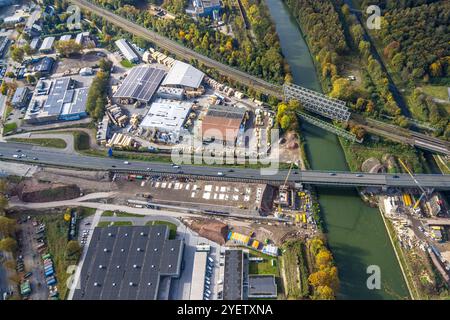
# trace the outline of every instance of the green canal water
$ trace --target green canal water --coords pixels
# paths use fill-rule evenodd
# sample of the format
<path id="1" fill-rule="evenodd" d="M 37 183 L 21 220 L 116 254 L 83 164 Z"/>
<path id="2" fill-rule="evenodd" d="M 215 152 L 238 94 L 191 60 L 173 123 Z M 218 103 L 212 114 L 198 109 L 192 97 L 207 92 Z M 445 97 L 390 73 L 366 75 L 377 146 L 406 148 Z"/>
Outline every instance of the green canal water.
<path id="1" fill-rule="evenodd" d="M 319 200 L 326 224 L 328 241 L 334 255 L 339 270 L 340 286 L 339 299 L 402 299 L 408 297 L 408 292 L 400 268 L 378 209 L 368 207 L 360 198 L 355 189 L 325 188 L 318 188 Z M 289 64 L 296 84 L 320 91 L 320 86 L 308 47 L 295 20 L 282 0 L 267 0 L 266 2 L 276 26 L 284 56 Z M 307 143 L 306 153 L 313 170 L 349 171 L 343 151 L 336 136 L 321 129 L 308 125 L 303 125 L 302 131 Z M 369 265 L 376 265 L 380 267 L 381 273 L 381 290 L 369 290 L 366 285 L 366 281 L 369 276 L 366 271 Z"/>

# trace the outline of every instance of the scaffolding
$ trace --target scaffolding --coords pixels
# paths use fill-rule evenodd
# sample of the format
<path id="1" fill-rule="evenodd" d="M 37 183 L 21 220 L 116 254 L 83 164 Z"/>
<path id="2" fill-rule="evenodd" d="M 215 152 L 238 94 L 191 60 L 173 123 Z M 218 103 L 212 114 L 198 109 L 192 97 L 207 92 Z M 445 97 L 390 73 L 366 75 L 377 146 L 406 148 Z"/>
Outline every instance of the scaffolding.
<path id="1" fill-rule="evenodd" d="M 351 114 L 347 107 L 345 102 L 341 100 L 331 98 L 323 94 L 292 84 L 283 84 L 283 90 L 284 96 L 286 100 L 295 99 L 301 103 L 305 109 L 311 112 L 319 114 L 329 119 L 347 122 L 349 119 Z"/>

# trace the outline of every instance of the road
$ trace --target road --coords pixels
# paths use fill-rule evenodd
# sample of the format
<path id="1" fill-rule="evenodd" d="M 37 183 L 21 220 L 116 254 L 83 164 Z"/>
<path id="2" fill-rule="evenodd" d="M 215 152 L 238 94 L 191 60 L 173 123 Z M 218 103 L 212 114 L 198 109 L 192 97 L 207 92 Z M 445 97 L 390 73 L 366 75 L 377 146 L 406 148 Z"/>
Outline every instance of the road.
<path id="1" fill-rule="evenodd" d="M 18 143 L 0 143 L 0 160 L 25 162 L 62 167 L 68 167 L 91 170 L 108 170 L 126 173 L 148 174 L 147 168 L 151 169 L 152 174 L 159 175 L 181 176 L 240 182 L 252 182 L 282 184 L 287 177 L 287 170 L 268 172 L 258 169 L 231 168 L 195 165 L 183 165 L 178 169 L 167 163 L 162 163 L 138 161 L 131 161 L 126 165 L 123 160 L 114 158 L 87 156 L 79 154 L 70 154 L 55 149 L 32 146 Z M 343 172 L 307 171 L 293 170 L 287 181 L 294 183 L 302 183 L 306 184 L 348 187 L 362 186 L 385 187 L 416 187 L 415 183 L 408 174 L 376 174 Z M 450 175 L 418 174 L 414 176 L 424 188 L 434 188 L 438 190 L 450 190 Z M 26 158 L 19 159 L 13 158 L 13 154 L 26 154 Z M 224 175 L 217 175 L 220 171 Z M 33 160 L 34 156 L 38 160 Z"/>
<path id="2" fill-rule="evenodd" d="M 236 69 L 209 58 L 183 46 L 178 43 L 156 33 L 122 17 L 89 2 L 84 0 L 71 0 L 69 1 L 85 10 L 100 16 L 113 24 L 118 26 L 126 31 L 141 37 L 149 41 L 156 43 L 161 49 L 169 51 L 179 57 L 186 60 L 195 59 L 209 67 L 213 68 L 217 70 L 227 77 L 243 84 L 254 88 L 265 94 L 269 94 L 282 99 L 282 90 L 280 86 L 275 85 Z"/>

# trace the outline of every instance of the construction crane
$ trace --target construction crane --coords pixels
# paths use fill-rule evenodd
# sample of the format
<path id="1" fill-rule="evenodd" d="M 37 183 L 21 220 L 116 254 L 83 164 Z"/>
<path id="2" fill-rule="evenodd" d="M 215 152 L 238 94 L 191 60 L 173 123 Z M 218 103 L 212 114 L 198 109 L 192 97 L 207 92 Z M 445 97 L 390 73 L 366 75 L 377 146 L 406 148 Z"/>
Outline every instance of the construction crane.
<path id="1" fill-rule="evenodd" d="M 406 165 L 399 157 L 398 159 L 399 161 L 402 166 L 407 172 L 414 182 L 419 188 L 422 192 L 421 196 L 419 198 L 416 202 L 414 206 L 413 205 L 413 210 L 416 210 L 418 207 L 421 201 L 427 194 L 427 192 L 420 184 Z"/>
<path id="2" fill-rule="evenodd" d="M 283 190 L 285 188 L 291 172 L 294 162 L 291 162 L 291 164 L 285 179 L 283 184 L 282 186 Z M 279 200 L 278 207 L 278 214 L 281 214 L 282 209 L 281 208 L 281 204 Z"/>

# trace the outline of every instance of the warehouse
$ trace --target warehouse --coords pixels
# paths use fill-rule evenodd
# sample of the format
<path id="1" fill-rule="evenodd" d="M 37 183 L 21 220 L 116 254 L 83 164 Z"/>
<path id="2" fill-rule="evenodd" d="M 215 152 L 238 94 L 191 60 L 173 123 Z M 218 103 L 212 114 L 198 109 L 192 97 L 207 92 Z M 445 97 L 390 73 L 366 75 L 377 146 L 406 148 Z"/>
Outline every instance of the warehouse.
<path id="1" fill-rule="evenodd" d="M 191 110 L 193 103 L 159 99 L 152 104 L 147 114 L 142 121 L 140 125 L 143 129 L 150 129 L 167 134 L 171 142 L 178 142 L 183 130 L 183 126 Z"/>
<path id="2" fill-rule="evenodd" d="M 248 298 L 254 298 L 258 299 L 263 298 L 267 299 L 270 298 L 277 298 L 277 287 L 274 275 L 250 275 L 248 279 L 248 288 L 249 286 L 248 294 Z"/>
<path id="3" fill-rule="evenodd" d="M 84 263 L 81 270 L 79 287 L 74 292 L 73 300 L 159 300 L 168 299 L 170 289 L 171 280 L 180 276 L 183 251 L 183 240 L 169 240 L 169 228 L 165 225 L 157 225 L 153 226 L 128 226 L 95 228 L 90 243 Z"/>
<path id="4" fill-rule="evenodd" d="M 196 251 L 194 255 L 194 264 L 192 276 L 190 296 L 189 300 L 203 300 L 204 294 L 205 275 L 206 271 L 208 252 L 206 251 Z"/>
<path id="5" fill-rule="evenodd" d="M 125 39 L 120 39 L 115 42 L 115 43 L 124 57 L 124 58 L 133 63 L 138 63 L 140 59 L 139 60 L 139 56 L 136 53 L 128 43 Z"/>
<path id="6" fill-rule="evenodd" d="M 168 73 L 162 84 L 162 85 L 166 86 L 170 86 L 179 88 L 190 89 L 197 89 L 199 88 L 204 77 L 204 73 L 195 68 L 190 65 L 180 61 L 175 61 L 172 67 Z"/>
<path id="7" fill-rule="evenodd" d="M 29 106 L 24 118 L 27 123 L 42 123 L 54 121 L 58 121 L 77 120 L 87 116 L 86 107 L 88 92 L 88 87 L 77 88 L 77 82 L 68 77 L 48 80 L 42 79 L 38 82 Z"/>
<path id="8" fill-rule="evenodd" d="M 139 66 L 131 69 L 123 82 L 114 95 L 114 98 L 117 98 L 121 100 L 131 100 L 128 102 L 141 101 L 139 102 L 149 103 L 160 84 L 165 74 L 165 71 L 147 66 Z"/>
<path id="9" fill-rule="evenodd" d="M 52 51 L 53 50 L 53 46 L 55 39 L 55 37 L 48 37 L 44 39 L 41 46 L 39 50 L 42 53 L 47 53 Z"/>
<path id="10" fill-rule="evenodd" d="M 225 251 L 224 281 L 223 282 L 223 300 L 244 300 L 245 295 L 244 290 L 244 280 L 248 273 L 245 269 L 248 268 L 248 259 L 247 255 L 243 250 L 237 249 L 229 249 Z"/>
<path id="11" fill-rule="evenodd" d="M 211 105 L 208 110 L 207 113 L 202 122 L 202 130 L 203 140 L 211 140 L 227 142 L 234 144 L 236 141 L 240 133 L 244 132 L 245 126 L 244 119 L 246 115 L 246 109 L 244 108 L 221 105 Z"/>

